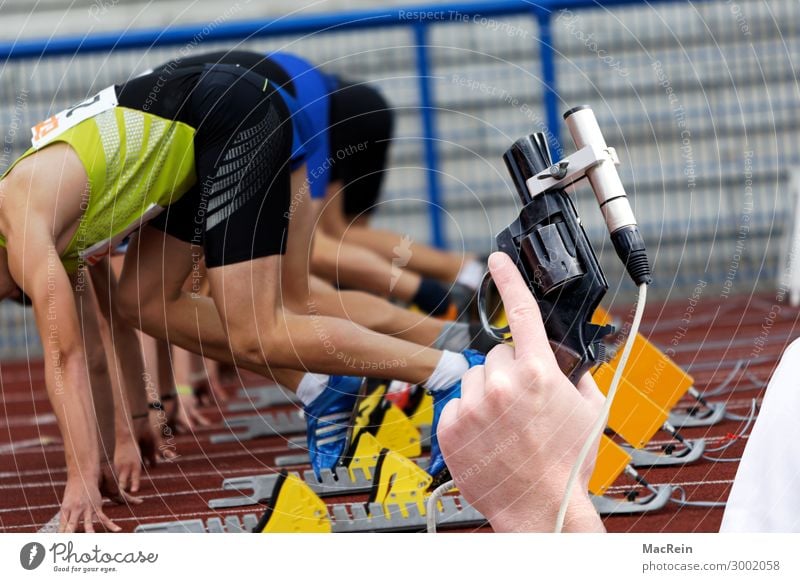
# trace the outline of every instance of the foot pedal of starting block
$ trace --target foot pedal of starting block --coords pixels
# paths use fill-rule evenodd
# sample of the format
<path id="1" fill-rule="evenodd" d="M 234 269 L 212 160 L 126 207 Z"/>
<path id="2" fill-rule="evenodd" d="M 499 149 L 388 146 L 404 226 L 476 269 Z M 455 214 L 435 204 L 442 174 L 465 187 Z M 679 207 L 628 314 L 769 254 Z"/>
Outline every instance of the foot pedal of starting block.
<path id="1" fill-rule="evenodd" d="M 687 412 L 683 413 L 675 412 L 671 412 L 669 416 L 669 423 L 677 429 L 686 428 L 711 426 L 720 422 L 724 419 L 726 412 L 726 407 L 724 403 L 712 403 L 708 409 L 695 412 Z"/>
<path id="2" fill-rule="evenodd" d="M 660 510 L 668 504 L 672 495 L 672 488 L 669 486 L 661 486 L 657 488 L 658 493 L 654 493 L 643 500 L 639 501 L 630 501 L 604 496 L 598 496 L 592 495 L 591 500 L 596 510 L 602 515 L 626 515 L 643 513 Z"/>
<path id="3" fill-rule="evenodd" d="M 391 518 L 392 507 L 396 509 L 405 518 L 409 517 L 409 508 L 414 506 L 420 515 L 425 516 L 425 505 L 424 501 L 425 493 L 433 481 L 431 476 L 409 459 L 398 453 L 384 448 L 380 453 L 375 469 L 373 484 L 369 499 L 369 505 L 379 504 L 387 518 Z"/>
<path id="4" fill-rule="evenodd" d="M 267 509 L 253 530 L 253 533 L 330 533 L 332 530 L 326 504 L 312 490 L 306 483 L 297 476 L 283 472 L 279 475 Z"/>
<path id="5" fill-rule="evenodd" d="M 228 419 L 224 423 L 233 432 L 211 435 L 211 443 L 216 444 L 249 440 L 262 437 L 298 434 L 306 431 L 306 424 L 297 411 L 281 412 L 274 413 L 265 413 L 258 415 Z"/>
<path id="6" fill-rule="evenodd" d="M 433 406 L 433 399 L 431 395 L 426 392 L 423 388 L 418 386 L 415 393 L 411 395 L 408 405 L 404 410 L 413 425 L 419 429 L 423 426 L 432 426 L 434 413 Z"/>
<path id="7" fill-rule="evenodd" d="M 244 388 L 239 390 L 239 398 L 245 401 L 232 403 L 227 407 L 230 412 L 242 412 L 252 410 L 257 410 L 274 406 L 300 403 L 294 393 L 280 387 L 260 387 L 258 388 Z"/>
<path id="8" fill-rule="evenodd" d="M 399 407 L 387 401 L 382 401 L 379 406 L 375 408 L 370 416 L 367 431 L 374 435 L 376 439 L 383 447 L 403 456 L 411 458 L 420 456 L 422 452 L 421 438 L 420 431 L 413 425 L 411 421 Z"/>
<path id="9" fill-rule="evenodd" d="M 694 462 L 700 459 L 705 451 L 706 443 L 705 439 L 696 439 L 686 441 L 691 444 L 691 448 L 685 447 L 672 454 L 667 454 L 663 452 L 650 451 L 643 449 L 636 449 L 626 446 L 621 447 L 631 456 L 631 465 L 635 467 L 656 467 L 684 465 Z"/>

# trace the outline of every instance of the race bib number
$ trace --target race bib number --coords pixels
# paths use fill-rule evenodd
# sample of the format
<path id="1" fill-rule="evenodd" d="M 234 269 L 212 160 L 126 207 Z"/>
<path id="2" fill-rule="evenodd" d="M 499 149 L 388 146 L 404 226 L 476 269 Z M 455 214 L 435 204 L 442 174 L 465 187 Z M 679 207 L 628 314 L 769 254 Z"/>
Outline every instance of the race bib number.
<path id="1" fill-rule="evenodd" d="M 164 210 L 164 207 L 155 204 L 151 204 L 142 216 L 136 220 L 121 232 L 113 237 L 96 243 L 90 247 L 79 252 L 79 256 L 87 265 L 92 266 L 122 243 L 126 237 L 154 218 Z"/>
<path id="2" fill-rule="evenodd" d="M 79 123 L 110 109 L 118 105 L 115 88 L 111 86 L 101 91 L 92 97 L 52 116 L 31 128 L 32 136 L 31 143 L 34 148 L 39 148 Z"/>

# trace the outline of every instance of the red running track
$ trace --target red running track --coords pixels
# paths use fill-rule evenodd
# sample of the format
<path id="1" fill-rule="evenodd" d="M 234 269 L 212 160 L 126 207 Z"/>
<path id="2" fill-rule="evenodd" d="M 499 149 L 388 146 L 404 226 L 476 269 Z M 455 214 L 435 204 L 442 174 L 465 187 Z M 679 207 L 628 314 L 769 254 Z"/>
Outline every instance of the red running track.
<path id="1" fill-rule="evenodd" d="M 715 402 L 726 402 L 732 412 L 747 416 L 753 399 L 760 401 L 767 382 L 783 350 L 798 334 L 798 311 L 776 301 L 774 296 L 762 296 L 703 299 L 696 311 L 689 312 L 689 299 L 647 306 L 642 332 L 658 346 L 674 345 L 676 363 L 692 372 L 699 390 L 712 390 L 726 381 L 728 390 L 710 399 Z M 40 530 L 57 513 L 66 478 L 60 436 L 44 388 L 41 362 L 4 364 L 0 369 L 2 411 L 0 415 L 0 532 L 28 532 Z M 254 506 L 221 511 L 208 510 L 207 500 L 227 495 L 221 491 L 221 480 L 230 477 L 275 472 L 275 456 L 300 452 L 288 448 L 286 438 L 276 437 L 224 444 L 211 444 L 209 435 L 224 432 L 220 409 L 208 408 L 204 412 L 215 421 L 212 427 L 176 437 L 179 459 L 145 470 L 140 494 L 146 499 L 143 505 L 132 507 L 106 505 L 106 513 L 127 531 L 133 531 L 137 524 L 261 512 L 261 508 Z M 650 483 L 681 485 L 690 500 L 724 501 L 729 493 L 738 463 L 703 461 L 685 467 L 652 469 L 641 471 Z M 605 518 L 606 527 L 613 532 L 717 532 L 723 512 L 718 508 L 683 507 L 672 503 L 660 511 L 636 516 Z M 727 443 L 736 435 L 735 443 L 720 455 L 736 459 L 742 452 L 748 434 L 739 435 L 742 422 L 727 420 L 715 426 L 681 431 L 687 438 L 707 438 L 710 446 Z M 622 477 L 612 490 L 621 494 L 636 489 L 628 479 Z M 327 499 L 328 503 L 365 500 L 365 495 Z M 668 441 L 666 435 L 657 435 L 653 449 Z M 243 381 L 248 385 L 264 384 L 252 375 Z M 611 311 L 623 316 L 629 313 L 627 307 Z M 252 410 L 227 417 L 254 414 Z M 230 386 L 233 395 L 239 386 Z"/>

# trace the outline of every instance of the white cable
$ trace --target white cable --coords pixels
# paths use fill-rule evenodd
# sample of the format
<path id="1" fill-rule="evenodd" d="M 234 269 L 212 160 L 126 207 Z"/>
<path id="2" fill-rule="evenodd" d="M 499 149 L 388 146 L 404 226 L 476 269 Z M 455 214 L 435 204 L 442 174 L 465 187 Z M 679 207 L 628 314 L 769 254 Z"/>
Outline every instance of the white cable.
<path id="1" fill-rule="evenodd" d="M 454 480 L 450 480 L 436 488 L 431 494 L 427 502 L 426 513 L 427 533 L 436 533 L 436 525 L 437 505 L 440 498 L 456 487 Z"/>
<path id="2" fill-rule="evenodd" d="M 593 446 L 607 425 L 607 418 L 628 359 L 641 322 L 646 301 L 647 285 L 642 283 L 638 288 L 639 294 L 636 309 L 631 327 L 622 352 L 619 363 L 616 369 L 602 410 L 580 452 L 577 460 L 573 466 L 560 507 L 555 528 L 555 533 L 561 533 L 563 526 L 572 491 L 578 479 L 581 469 Z"/>
<path id="3" fill-rule="evenodd" d="M 703 501 L 688 501 L 685 489 L 679 486 L 673 489 L 673 491 L 678 493 L 680 497 L 673 497 L 669 500 L 673 503 L 684 506 L 693 507 L 706 507 L 710 508 L 717 507 L 725 507 L 727 502 Z"/>

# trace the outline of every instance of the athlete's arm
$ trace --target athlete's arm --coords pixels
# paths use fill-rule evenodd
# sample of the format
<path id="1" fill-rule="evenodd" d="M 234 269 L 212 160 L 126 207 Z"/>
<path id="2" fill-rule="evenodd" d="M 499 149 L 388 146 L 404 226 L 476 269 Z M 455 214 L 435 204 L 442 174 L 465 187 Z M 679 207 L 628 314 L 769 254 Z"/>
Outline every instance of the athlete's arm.
<path id="1" fill-rule="evenodd" d="M 148 405 L 143 383 L 144 369 L 140 346 L 136 331 L 123 323 L 121 316 L 115 313 L 113 298 L 116 287 L 116 280 L 108 259 L 104 258 L 89 270 L 99 309 L 99 331 L 107 356 L 114 403 L 115 434 L 116 446 L 114 458 L 114 467 L 118 477 L 120 489 L 136 493 L 139 488 L 143 458 L 153 464 L 155 457 L 155 440 L 148 421 Z"/>
<path id="2" fill-rule="evenodd" d="M 101 479 L 99 441 L 92 405 L 89 378 L 78 316 L 71 282 L 62 264 L 51 234 L 51 226 L 45 218 L 33 213 L 18 232 L 7 232 L 10 273 L 31 298 L 38 330 L 43 343 L 46 387 L 63 438 L 67 468 L 67 482 L 61 508 L 60 531 L 73 532 L 81 521 L 86 531 L 93 531 L 93 522 L 96 516 L 110 531 L 120 530 L 103 512 L 99 483 Z"/>

